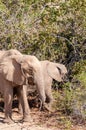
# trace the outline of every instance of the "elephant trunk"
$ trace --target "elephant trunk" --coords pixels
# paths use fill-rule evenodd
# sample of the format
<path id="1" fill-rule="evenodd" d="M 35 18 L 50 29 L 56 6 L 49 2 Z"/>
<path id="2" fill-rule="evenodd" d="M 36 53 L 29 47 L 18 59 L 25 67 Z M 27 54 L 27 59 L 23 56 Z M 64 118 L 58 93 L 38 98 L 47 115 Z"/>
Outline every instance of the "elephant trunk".
<path id="1" fill-rule="evenodd" d="M 46 99 L 45 92 L 44 80 L 43 75 L 41 68 L 40 67 L 38 73 L 36 73 L 34 77 L 36 86 L 37 88 L 38 94 L 39 92 L 39 96 L 42 102 L 42 104 L 44 104 Z"/>

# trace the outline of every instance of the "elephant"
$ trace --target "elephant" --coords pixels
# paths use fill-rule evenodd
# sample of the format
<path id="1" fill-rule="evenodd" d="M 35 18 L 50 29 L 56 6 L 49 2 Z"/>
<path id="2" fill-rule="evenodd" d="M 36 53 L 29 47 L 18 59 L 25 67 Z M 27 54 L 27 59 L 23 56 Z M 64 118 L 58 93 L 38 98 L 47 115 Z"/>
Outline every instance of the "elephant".
<path id="1" fill-rule="evenodd" d="M 53 79 L 59 82 L 63 82 L 66 78 L 67 70 L 65 66 L 65 65 L 57 63 L 51 62 L 47 60 L 43 61 L 41 61 L 41 65 L 43 70 L 44 82 L 45 91 L 46 97 L 46 102 L 49 103 L 50 107 L 53 101 L 52 90 L 51 86 L 52 88 L 52 83 Z"/>
<path id="2" fill-rule="evenodd" d="M 66 69 L 65 65 L 61 64 L 48 61 L 49 60 L 43 60 L 45 61 L 40 61 L 41 65 L 41 67 L 43 75 L 44 83 L 44 87 L 46 98 L 45 100 L 47 104 L 45 104 L 45 108 L 50 111 L 52 111 L 51 107 L 53 102 L 52 90 L 51 86 L 52 88 L 52 83 L 53 79 L 54 79 L 59 82 L 60 82 L 64 81 L 67 73 L 67 69 Z M 27 87 L 27 93 L 29 93 L 29 91 L 33 91 L 36 90 L 36 86 L 34 81 L 35 80 L 31 78 L 30 77 L 28 81 L 30 85 L 31 86 Z M 19 113 L 22 113 L 21 104 L 19 104 Z"/>
<path id="3" fill-rule="evenodd" d="M 9 49 L 11 50 L 0 50 L 0 60 L 2 60 L 2 59 L 12 55 L 22 55 L 18 50 L 14 49 Z"/>
<path id="4" fill-rule="evenodd" d="M 18 94 L 18 98 L 21 103 L 23 111 L 23 121 L 29 121 L 31 119 L 30 116 L 30 111 L 27 100 L 26 90 L 26 86 L 28 86 L 28 82 L 29 78 L 33 78 L 39 92 L 40 97 L 44 105 L 45 101 L 45 93 L 44 88 L 43 73 L 41 69 L 41 65 L 39 61 L 35 56 L 27 55 L 22 55 L 19 51 L 19 55 L 18 53 L 14 54 L 12 54 L 12 50 L 8 50 L 10 51 L 3 51 L 2 58 L 0 56 L 0 92 L 4 95 L 5 109 L 5 117 L 4 122 L 9 123 L 13 122 L 12 117 L 12 108 L 13 90 L 15 88 L 17 88 Z M 1 54 L 1 50 L 0 52 Z"/>

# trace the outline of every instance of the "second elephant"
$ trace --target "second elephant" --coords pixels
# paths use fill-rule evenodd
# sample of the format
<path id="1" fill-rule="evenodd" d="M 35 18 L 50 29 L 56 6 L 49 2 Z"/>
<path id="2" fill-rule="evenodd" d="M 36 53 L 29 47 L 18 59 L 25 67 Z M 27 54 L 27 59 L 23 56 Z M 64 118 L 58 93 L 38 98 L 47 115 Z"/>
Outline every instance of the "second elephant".
<path id="1" fill-rule="evenodd" d="M 65 77 L 67 73 L 67 69 L 66 69 L 65 65 L 57 63 L 51 62 L 47 60 L 43 61 L 41 61 L 41 65 L 43 70 L 44 83 L 45 89 L 46 99 L 47 103 L 49 103 L 51 105 L 53 101 L 52 91 L 52 87 L 51 89 L 52 86 L 52 83 L 53 79 L 59 82 L 61 82 L 65 80 Z"/>
<path id="2" fill-rule="evenodd" d="M 51 106 L 53 102 L 52 90 L 51 86 L 52 88 L 52 83 L 53 79 L 54 79 L 59 82 L 64 81 L 65 77 L 66 73 L 67 75 L 67 70 L 65 66 L 65 65 L 57 63 L 51 62 L 47 60 L 43 61 L 40 61 L 41 64 L 42 74 L 43 72 L 44 86 L 46 98 L 46 103 L 48 104 L 45 104 L 45 108 L 46 108 L 51 111 Z M 37 85 L 36 87 L 34 80 L 31 78 L 30 77 L 28 81 L 30 85 L 27 89 L 27 92 L 32 91 L 37 89 Z M 20 104 L 19 107 L 20 113 L 22 113 L 21 106 Z"/>

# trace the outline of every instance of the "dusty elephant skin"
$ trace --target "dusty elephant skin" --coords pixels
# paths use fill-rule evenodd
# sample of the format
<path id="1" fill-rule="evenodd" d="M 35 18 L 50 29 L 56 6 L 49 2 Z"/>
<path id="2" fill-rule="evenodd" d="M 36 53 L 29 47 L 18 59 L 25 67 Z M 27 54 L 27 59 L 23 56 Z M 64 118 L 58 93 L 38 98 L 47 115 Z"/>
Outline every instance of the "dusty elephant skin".
<path id="1" fill-rule="evenodd" d="M 53 102 L 52 90 L 51 86 L 52 88 L 52 83 L 53 79 L 59 82 L 61 82 L 65 80 L 65 75 L 67 74 L 67 70 L 65 66 L 65 65 L 57 63 L 51 62 L 47 60 L 43 61 L 41 61 L 41 64 L 43 72 L 44 80 L 45 92 L 46 96 L 46 100 L 50 107 L 51 107 L 52 102 Z"/>
<path id="2" fill-rule="evenodd" d="M 25 84 L 27 84 L 28 78 L 32 77 L 33 75 L 37 88 L 39 89 L 39 93 L 41 98 L 44 103 L 45 101 L 45 93 L 44 89 L 43 78 L 41 68 L 40 62 L 38 60 L 35 56 L 29 56 L 23 55 L 19 52 L 16 50 L 10 50 L 8 51 L 2 51 L 2 54 L 0 50 L 0 54 L 0 86 L 0 90 L 4 96 L 5 108 L 5 117 L 4 122 L 8 123 L 12 122 L 12 106 L 13 92 L 13 88 L 15 87 L 17 88 L 19 100 L 21 103 L 23 111 L 23 117 L 24 121 L 29 121 L 30 119 L 30 112 L 27 100 L 26 89 Z M 38 79 L 39 77 L 39 81 L 38 83 Z M 14 53 L 15 51 L 16 53 L 16 54 Z"/>
<path id="3" fill-rule="evenodd" d="M 57 63 L 54 63 L 47 60 L 39 62 L 41 63 L 41 67 L 43 75 L 44 84 L 44 88 L 46 97 L 45 101 L 47 102 L 43 104 L 45 105 L 44 106 L 47 110 L 52 111 L 51 107 L 53 102 L 52 90 L 51 86 L 52 88 L 52 83 L 53 79 L 54 79 L 59 82 L 63 81 L 64 79 L 65 81 L 65 75 L 67 74 L 67 70 L 65 66 L 65 65 Z M 34 85 L 35 83 L 34 79 L 30 78 L 28 80 L 29 84 L 33 87 L 28 86 L 26 91 L 27 91 L 28 94 L 30 90 L 31 91 L 32 91 L 38 88 L 36 87 L 38 86 Z M 21 104 L 19 104 L 19 110 L 20 112 L 18 113 L 22 113 Z M 39 94 L 39 89 L 38 92 Z"/>

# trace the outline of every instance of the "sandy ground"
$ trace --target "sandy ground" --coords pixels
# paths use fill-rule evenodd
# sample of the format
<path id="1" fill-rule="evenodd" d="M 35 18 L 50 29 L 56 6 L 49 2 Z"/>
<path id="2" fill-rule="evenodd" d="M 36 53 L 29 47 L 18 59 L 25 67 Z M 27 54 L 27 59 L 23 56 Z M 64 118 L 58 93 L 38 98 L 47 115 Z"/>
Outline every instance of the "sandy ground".
<path id="1" fill-rule="evenodd" d="M 15 101 L 15 103 L 14 103 L 12 111 L 13 111 L 12 113 L 12 117 L 15 122 L 16 120 L 16 123 L 10 124 L 11 125 L 4 123 L 3 124 L 4 114 L 4 107 L 3 102 L 0 102 L 0 130 L 86 130 L 86 125 L 71 125 L 71 127 L 68 126 L 70 125 L 68 121 L 67 120 L 67 125 L 66 123 L 65 125 L 66 121 L 62 118 L 63 114 L 62 116 L 61 112 L 57 111 L 59 112 L 53 112 L 53 113 L 46 111 L 40 111 L 36 105 L 32 107 L 31 108 L 31 117 L 33 120 L 30 124 L 29 120 L 27 123 L 22 123 L 19 121 L 23 118 L 22 117 L 18 112 L 18 107 Z M 33 104 L 35 104 L 34 101 Z"/>
<path id="2" fill-rule="evenodd" d="M 13 119 L 17 121 L 17 123 L 14 123 L 9 125 L 5 123 L 3 123 L 4 115 L 4 113 L 2 112 L 0 112 L 0 130 L 86 130 L 86 127 L 84 126 L 74 126 L 69 129 L 61 128 L 60 128 L 59 124 L 56 120 L 56 118 L 60 115 L 58 114 L 52 113 L 52 114 L 50 113 L 38 111 L 38 109 L 32 109 L 31 112 L 31 116 L 33 120 L 32 123 L 22 123 L 18 122 L 22 119 L 22 115 L 21 117 L 17 112 L 17 109 L 14 113 L 13 111 Z"/>
<path id="3" fill-rule="evenodd" d="M 3 124 L 4 114 L 3 112 L 0 112 L 0 130 L 52 130 L 50 129 L 55 130 L 61 130 L 59 128 L 52 126 L 48 124 L 48 118 L 43 121 L 44 119 L 43 113 L 45 112 L 41 112 L 37 110 L 31 110 L 31 116 L 33 120 L 31 123 L 27 122 L 23 123 L 20 123 L 20 121 L 22 118 L 22 116 L 17 113 L 17 111 L 16 109 L 14 113 L 13 111 L 13 120 L 17 121 L 15 122 L 17 123 L 9 124 L 11 125 L 4 123 Z"/>

